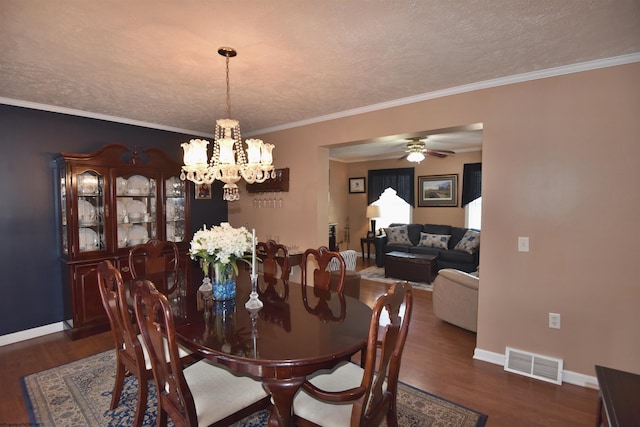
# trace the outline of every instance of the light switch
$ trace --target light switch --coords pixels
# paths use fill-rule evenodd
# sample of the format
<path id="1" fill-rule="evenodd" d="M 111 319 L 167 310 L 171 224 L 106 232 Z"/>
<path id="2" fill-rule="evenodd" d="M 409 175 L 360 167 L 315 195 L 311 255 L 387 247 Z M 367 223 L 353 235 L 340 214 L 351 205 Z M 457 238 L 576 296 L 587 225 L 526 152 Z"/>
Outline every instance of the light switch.
<path id="1" fill-rule="evenodd" d="M 518 237 L 518 251 L 521 252 L 529 252 L 529 238 L 527 237 Z"/>

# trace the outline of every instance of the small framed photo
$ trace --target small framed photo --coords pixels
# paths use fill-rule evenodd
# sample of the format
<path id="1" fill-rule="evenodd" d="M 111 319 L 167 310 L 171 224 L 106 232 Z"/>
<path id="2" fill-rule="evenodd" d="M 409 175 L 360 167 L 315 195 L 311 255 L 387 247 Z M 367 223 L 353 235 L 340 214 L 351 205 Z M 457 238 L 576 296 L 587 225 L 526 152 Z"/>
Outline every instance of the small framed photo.
<path id="1" fill-rule="evenodd" d="M 418 177 L 419 188 L 418 193 L 418 207 L 456 207 L 458 204 L 457 196 L 458 190 L 458 174 L 451 175 L 440 175 L 422 176 Z"/>
<path id="2" fill-rule="evenodd" d="M 349 178 L 349 193 L 364 193 L 366 192 L 365 181 L 366 183 L 365 177 L 360 177 L 356 178 Z"/>
<path id="3" fill-rule="evenodd" d="M 195 184 L 195 199 L 210 199 L 212 198 L 211 189 L 211 184 Z"/>

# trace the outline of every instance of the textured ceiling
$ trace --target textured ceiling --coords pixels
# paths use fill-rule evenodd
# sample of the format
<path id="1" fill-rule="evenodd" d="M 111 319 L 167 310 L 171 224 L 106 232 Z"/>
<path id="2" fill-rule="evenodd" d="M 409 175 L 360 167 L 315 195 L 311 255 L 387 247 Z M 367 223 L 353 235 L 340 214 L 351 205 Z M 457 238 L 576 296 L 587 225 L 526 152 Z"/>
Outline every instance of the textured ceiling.
<path id="1" fill-rule="evenodd" d="M 498 78 L 640 52 L 640 2 L 636 0 L 490 0 L 417 0 L 413 1 L 369 0 L 235 0 L 136 1 L 64 0 L 0 0 L 0 99 L 8 104 L 15 100 L 77 110 L 201 134 L 212 134 L 215 119 L 225 117 L 225 91 L 224 59 L 216 53 L 219 46 L 233 46 L 239 53 L 230 63 L 232 116 L 240 121 L 244 134 L 278 128 L 332 114 Z"/>

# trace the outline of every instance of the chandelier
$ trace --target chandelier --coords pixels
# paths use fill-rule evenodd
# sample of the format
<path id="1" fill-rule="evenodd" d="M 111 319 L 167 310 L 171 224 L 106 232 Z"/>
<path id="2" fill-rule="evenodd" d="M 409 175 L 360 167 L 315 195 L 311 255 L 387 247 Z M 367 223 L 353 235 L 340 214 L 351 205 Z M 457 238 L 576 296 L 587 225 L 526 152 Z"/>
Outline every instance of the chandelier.
<path id="1" fill-rule="evenodd" d="M 259 139 L 249 139 L 245 141 L 247 145 L 246 154 L 243 148 L 238 120 L 231 119 L 229 74 L 229 59 L 236 56 L 237 52 L 233 48 L 221 47 L 217 52 L 226 59 L 226 107 L 227 119 L 216 119 L 212 157 L 208 161 L 207 147 L 210 141 L 199 139 L 193 139 L 188 143 L 181 144 L 184 152 L 181 180 L 187 179 L 197 184 L 211 184 L 215 179 L 225 183 L 224 188 L 223 199 L 227 201 L 235 201 L 240 199 L 237 183 L 242 177 L 247 183 L 261 183 L 270 177 L 275 179 L 272 154 L 273 144 L 265 143 Z"/>

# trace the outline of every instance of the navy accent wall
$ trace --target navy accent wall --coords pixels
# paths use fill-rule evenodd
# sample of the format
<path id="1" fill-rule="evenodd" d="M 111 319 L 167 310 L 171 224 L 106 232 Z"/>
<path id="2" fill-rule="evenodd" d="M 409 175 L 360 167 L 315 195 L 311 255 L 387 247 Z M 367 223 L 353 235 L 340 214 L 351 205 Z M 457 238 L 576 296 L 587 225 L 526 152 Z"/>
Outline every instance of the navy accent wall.
<path id="1" fill-rule="evenodd" d="M 189 135 L 99 120 L 4 105 L 0 105 L 0 335 L 11 333 L 63 321 L 61 268 L 58 259 L 58 240 L 55 221 L 55 208 L 52 160 L 59 152 L 90 153 L 109 143 L 117 142 L 129 147 L 138 146 L 140 150 L 150 147 L 158 147 L 179 162 L 182 156 L 181 143 L 191 139 Z M 219 182 L 214 185 L 211 200 L 192 200 L 192 229 L 198 229 L 205 223 L 209 226 L 227 220 L 227 204 L 222 199 L 222 186 Z"/>

